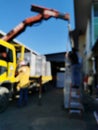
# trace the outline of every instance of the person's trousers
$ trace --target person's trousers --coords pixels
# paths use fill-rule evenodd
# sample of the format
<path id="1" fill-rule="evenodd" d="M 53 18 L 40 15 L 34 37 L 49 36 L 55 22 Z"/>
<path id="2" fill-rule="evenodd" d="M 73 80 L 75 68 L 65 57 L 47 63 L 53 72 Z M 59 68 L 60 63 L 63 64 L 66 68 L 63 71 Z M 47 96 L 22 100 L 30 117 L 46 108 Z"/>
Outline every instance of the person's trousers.
<path id="1" fill-rule="evenodd" d="M 20 90 L 20 94 L 19 92 L 20 96 L 18 102 L 19 107 L 20 106 L 25 105 L 27 105 L 28 99 L 28 88 L 21 88 Z"/>
<path id="2" fill-rule="evenodd" d="M 88 85 L 88 88 L 90 92 L 89 93 L 91 96 L 93 92 L 93 90 L 92 85 Z"/>

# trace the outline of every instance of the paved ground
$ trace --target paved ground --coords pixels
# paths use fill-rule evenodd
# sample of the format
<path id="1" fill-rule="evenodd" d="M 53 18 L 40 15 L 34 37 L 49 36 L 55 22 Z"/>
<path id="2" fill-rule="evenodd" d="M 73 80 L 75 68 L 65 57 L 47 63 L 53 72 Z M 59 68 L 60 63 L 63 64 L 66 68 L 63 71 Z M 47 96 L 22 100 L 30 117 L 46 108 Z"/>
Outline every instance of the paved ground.
<path id="1" fill-rule="evenodd" d="M 81 119 L 78 115 L 74 117 L 70 117 L 69 119 L 68 111 L 64 110 L 63 107 L 63 91 L 62 89 L 52 88 L 43 93 L 42 100 L 42 104 L 39 104 L 38 96 L 37 94 L 33 94 L 29 96 L 29 102 L 28 106 L 21 108 L 17 108 L 16 105 L 16 101 L 10 102 L 8 109 L 3 113 L 0 114 L 0 130 L 98 130 L 98 127 L 94 118 L 93 113 L 92 115 L 93 107 L 88 103 L 92 99 L 84 100 L 85 107 L 86 105 L 85 110 L 82 118 Z M 83 97 L 86 98 L 88 97 Z"/>

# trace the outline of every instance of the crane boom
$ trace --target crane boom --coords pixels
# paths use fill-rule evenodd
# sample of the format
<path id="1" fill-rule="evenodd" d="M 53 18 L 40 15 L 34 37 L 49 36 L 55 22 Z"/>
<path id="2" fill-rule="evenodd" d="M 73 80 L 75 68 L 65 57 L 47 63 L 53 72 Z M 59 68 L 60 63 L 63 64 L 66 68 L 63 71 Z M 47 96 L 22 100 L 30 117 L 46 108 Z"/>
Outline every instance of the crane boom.
<path id="1" fill-rule="evenodd" d="M 68 13 L 67 14 L 63 14 L 53 9 L 50 9 L 39 6 L 33 5 L 31 7 L 31 11 L 33 11 L 39 13 L 38 15 L 27 18 L 14 28 L 10 31 L 4 36 L 0 39 L 7 41 L 10 41 L 24 31 L 27 26 L 31 26 L 35 23 L 37 23 L 43 20 L 47 20 L 52 17 L 57 18 L 58 18 L 69 21 L 70 19 L 70 17 Z"/>
<path id="2" fill-rule="evenodd" d="M 19 24 L 13 29 L 6 34 L 6 35 L 1 38 L 1 39 L 6 41 L 10 41 L 24 31 L 27 26 L 31 26 L 33 24 L 38 22 L 42 20 L 42 15 L 40 14 L 36 16 L 34 16 L 27 18 Z"/>
<path id="3" fill-rule="evenodd" d="M 57 10 L 46 8 L 40 6 L 32 5 L 31 7 L 31 11 L 34 11 L 39 13 L 43 15 L 45 17 L 43 18 L 49 19 L 47 18 L 53 17 L 65 20 L 69 21 L 70 19 L 70 15 L 68 13 L 64 14 L 57 11 Z"/>

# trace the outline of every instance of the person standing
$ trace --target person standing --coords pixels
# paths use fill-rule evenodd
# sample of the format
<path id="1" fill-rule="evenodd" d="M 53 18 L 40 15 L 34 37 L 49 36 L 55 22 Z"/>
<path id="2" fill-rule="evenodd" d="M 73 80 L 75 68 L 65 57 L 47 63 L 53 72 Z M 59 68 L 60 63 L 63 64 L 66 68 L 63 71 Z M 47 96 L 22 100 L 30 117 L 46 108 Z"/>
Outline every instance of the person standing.
<path id="1" fill-rule="evenodd" d="M 88 75 L 87 73 L 84 77 L 83 82 L 84 87 L 84 91 L 87 91 L 87 85 L 88 79 Z"/>
<path id="2" fill-rule="evenodd" d="M 92 95 L 93 91 L 93 78 L 92 74 L 89 74 L 88 78 L 88 82 L 87 85 L 88 83 L 89 94 Z"/>
<path id="3" fill-rule="evenodd" d="M 15 81 L 20 83 L 17 84 L 17 89 L 19 92 L 20 96 L 18 100 L 18 105 L 19 107 L 25 105 L 27 105 L 28 101 L 28 89 L 29 83 L 30 69 L 28 65 L 27 65 L 25 61 L 21 61 L 19 65 L 20 66 L 18 70 L 18 74 L 15 79 L 17 80 Z"/>
<path id="4" fill-rule="evenodd" d="M 81 71 L 82 65 L 82 60 L 79 60 L 82 58 L 79 58 L 78 54 L 78 50 L 74 48 L 73 47 L 72 52 L 69 53 L 69 57 L 71 64 L 71 72 L 72 86 L 74 88 L 78 88 L 76 89 L 80 88 L 81 84 L 82 76 L 82 69 Z"/>

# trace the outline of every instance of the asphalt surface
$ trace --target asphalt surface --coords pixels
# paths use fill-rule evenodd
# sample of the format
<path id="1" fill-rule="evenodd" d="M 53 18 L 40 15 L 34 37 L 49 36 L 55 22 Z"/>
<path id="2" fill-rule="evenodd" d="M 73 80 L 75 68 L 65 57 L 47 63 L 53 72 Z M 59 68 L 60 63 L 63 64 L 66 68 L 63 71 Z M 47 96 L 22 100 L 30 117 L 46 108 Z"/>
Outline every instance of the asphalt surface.
<path id="1" fill-rule="evenodd" d="M 89 98 L 86 94 L 83 98 L 83 102 L 85 110 L 83 113 L 82 117 L 79 117 L 81 116 L 77 114 L 74 116 L 69 116 L 69 115 L 68 111 L 63 108 L 63 89 L 54 88 L 50 88 L 45 92 L 43 93 L 42 98 L 40 103 L 39 101 L 38 94 L 30 94 L 29 97 L 29 101 L 27 106 L 20 108 L 17 107 L 17 100 L 11 101 L 10 101 L 8 109 L 5 112 L 1 113 L 0 114 L 0 130 L 98 130 L 98 126 L 93 115 L 93 111 L 94 107 L 96 107 L 92 98 Z"/>

